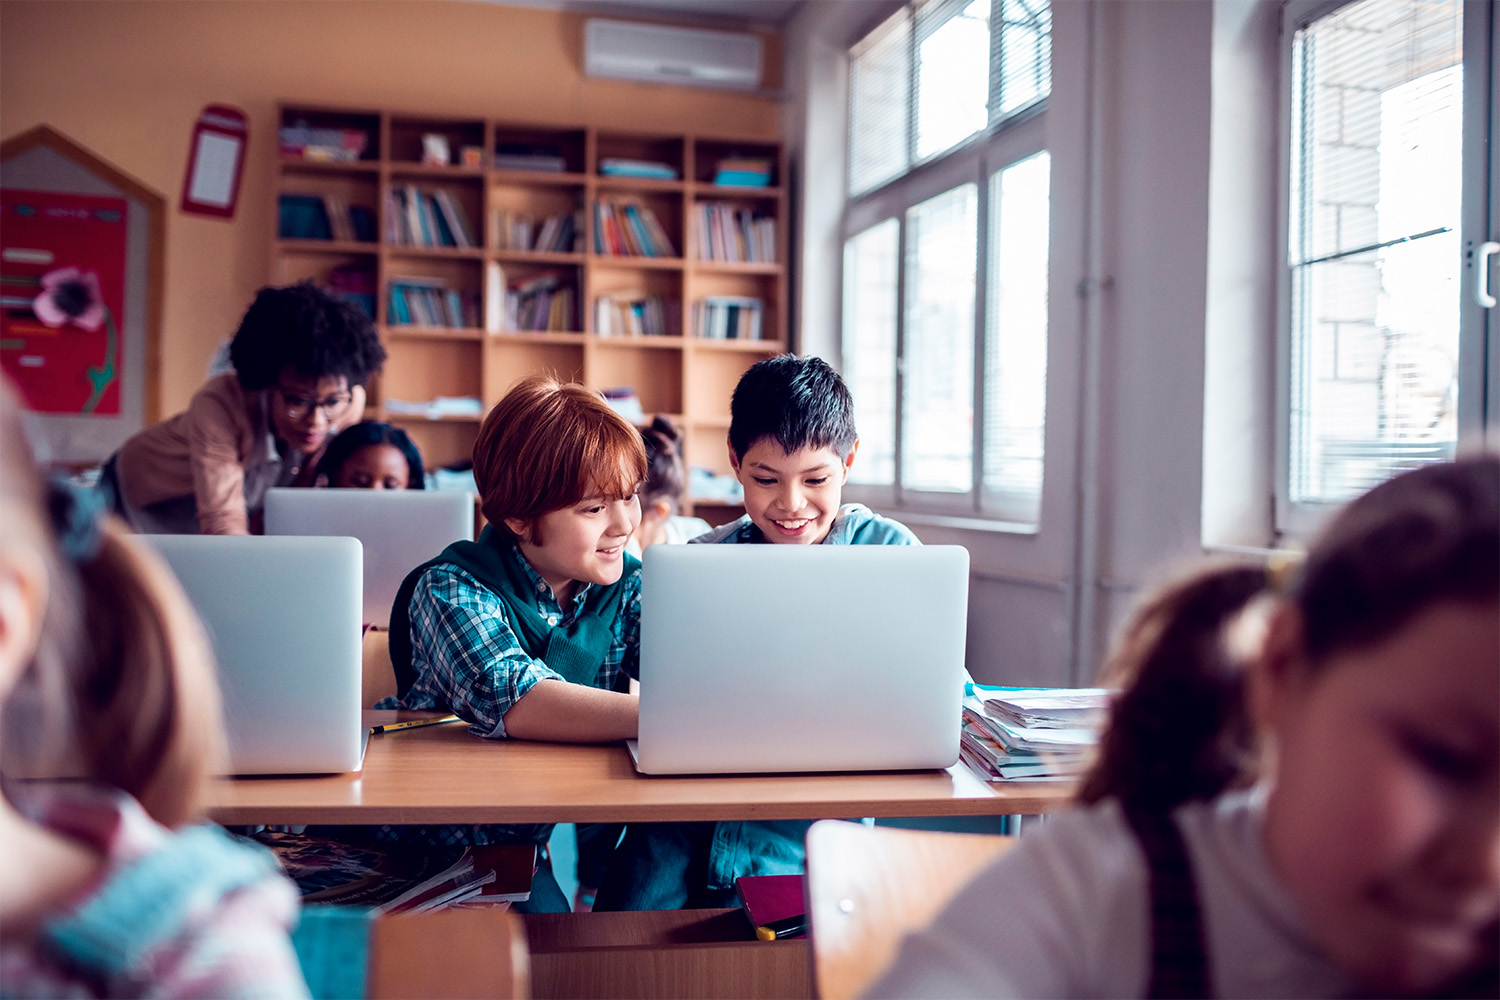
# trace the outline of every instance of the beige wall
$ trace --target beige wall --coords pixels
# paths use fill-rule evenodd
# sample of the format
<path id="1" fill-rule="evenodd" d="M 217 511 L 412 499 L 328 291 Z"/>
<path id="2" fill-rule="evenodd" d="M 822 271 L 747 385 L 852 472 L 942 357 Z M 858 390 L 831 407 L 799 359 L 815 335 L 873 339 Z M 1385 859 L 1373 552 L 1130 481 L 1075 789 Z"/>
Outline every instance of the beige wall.
<path id="1" fill-rule="evenodd" d="M 782 104 L 774 97 L 584 78 L 581 71 L 583 16 L 555 11 L 455 0 L 4 0 L 0 3 L 0 138 L 8 138 L 40 124 L 50 125 L 164 196 L 168 202 L 162 343 L 161 400 L 164 416 L 182 408 L 200 382 L 216 345 L 232 332 L 255 289 L 267 281 L 274 197 L 269 168 L 275 148 L 274 102 L 280 100 L 528 121 L 780 138 Z M 237 216 L 228 222 L 177 212 L 190 135 L 202 106 L 223 102 L 243 108 L 252 122 L 250 147 Z M 767 87 L 780 87 L 780 39 L 767 36 Z"/>

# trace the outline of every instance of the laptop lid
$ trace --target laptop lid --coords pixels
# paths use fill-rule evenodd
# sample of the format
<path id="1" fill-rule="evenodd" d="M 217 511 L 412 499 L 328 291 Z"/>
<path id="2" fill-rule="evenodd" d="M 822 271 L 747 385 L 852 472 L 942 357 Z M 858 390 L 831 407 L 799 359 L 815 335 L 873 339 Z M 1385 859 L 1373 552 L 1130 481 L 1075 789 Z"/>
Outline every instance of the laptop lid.
<path id="1" fill-rule="evenodd" d="M 950 767 L 958 758 L 966 631 L 969 553 L 960 546 L 653 545 L 643 559 L 639 737 L 634 751 L 640 771 L 653 774 L 851 771 Z"/>
<path id="2" fill-rule="evenodd" d="M 344 536 L 358 538 L 364 549 L 362 613 L 364 622 L 386 627 L 397 590 L 409 571 L 434 557 L 455 540 L 474 538 L 475 510 L 473 493 L 462 491 L 271 488 L 265 495 L 265 530 L 267 535 Z"/>
<path id="3" fill-rule="evenodd" d="M 368 733 L 361 720 L 362 628 L 360 613 L 361 546 L 354 538 L 283 538 L 244 536 L 146 535 L 134 540 L 157 550 L 175 573 L 209 633 L 217 663 L 228 737 L 231 774 L 329 773 L 359 770 Z"/>

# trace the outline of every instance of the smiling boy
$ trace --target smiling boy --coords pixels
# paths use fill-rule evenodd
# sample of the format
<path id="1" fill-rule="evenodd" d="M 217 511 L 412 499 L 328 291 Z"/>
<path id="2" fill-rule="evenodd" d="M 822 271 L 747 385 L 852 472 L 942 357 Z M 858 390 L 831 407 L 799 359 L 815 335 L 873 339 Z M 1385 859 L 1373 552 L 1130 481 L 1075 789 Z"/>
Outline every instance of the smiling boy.
<path id="1" fill-rule="evenodd" d="M 788 354 L 760 361 L 743 374 L 732 396 L 728 443 L 730 463 L 744 488 L 746 515 L 692 541 L 696 543 L 747 544 L 921 544 L 908 528 L 859 504 L 841 504 L 841 492 L 858 448 L 851 395 L 839 374 L 821 359 Z M 737 906 L 735 878 L 748 875 L 801 873 L 805 864 L 805 837 L 810 820 L 636 824 L 628 826 L 599 888 L 595 910 L 646 910 Z"/>
<path id="2" fill-rule="evenodd" d="M 822 359 L 788 354 L 760 361 L 743 374 L 732 396 L 728 447 L 731 466 L 744 489 L 745 516 L 693 541 L 703 543 L 860 544 L 920 544 L 913 533 L 898 521 L 882 517 L 860 504 L 841 504 L 841 494 L 858 449 L 852 399 L 842 377 Z"/>

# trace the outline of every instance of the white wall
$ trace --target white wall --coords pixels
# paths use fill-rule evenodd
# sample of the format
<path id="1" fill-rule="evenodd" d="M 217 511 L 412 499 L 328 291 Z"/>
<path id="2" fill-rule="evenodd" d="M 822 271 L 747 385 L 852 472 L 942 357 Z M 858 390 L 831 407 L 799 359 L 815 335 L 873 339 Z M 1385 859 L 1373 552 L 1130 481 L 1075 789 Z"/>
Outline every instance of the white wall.
<path id="1" fill-rule="evenodd" d="M 1215 4 L 1174 0 L 1054 0 L 1053 88 L 1046 120 L 1054 172 L 1047 468 L 1041 522 L 1035 536 L 909 521 L 924 541 L 965 543 L 973 558 L 969 667 L 979 680 L 997 683 L 1084 683 L 1090 680 L 1114 630 L 1140 592 L 1203 551 L 1204 415 L 1214 91 Z M 834 209 L 842 195 L 843 170 L 830 177 L 834 146 L 842 163 L 842 69 L 830 71 L 826 56 L 858 35 L 835 38 L 849 23 L 837 23 L 828 8 L 876 5 L 813 3 L 788 27 L 787 78 L 798 107 L 790 134 L 803 227 L 798 243 L 803 286 L 797 301 L 801 351 L 837 358 L 838 232 Z M 1271 3 L 1228 0 L 1241 16 Z"/>

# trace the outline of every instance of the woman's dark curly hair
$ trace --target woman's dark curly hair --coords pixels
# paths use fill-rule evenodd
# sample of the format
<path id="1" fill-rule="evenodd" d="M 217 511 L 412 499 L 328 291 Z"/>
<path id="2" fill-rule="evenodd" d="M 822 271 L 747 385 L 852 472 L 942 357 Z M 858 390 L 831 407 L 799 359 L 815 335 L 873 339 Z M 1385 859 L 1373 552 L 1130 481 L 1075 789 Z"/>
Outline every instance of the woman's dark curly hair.
<path id="1" fill-rule="evenodd" d="M 242 387 L 251 392 L 271 387 L 287 367 L 310 379 L 345 376 L 350 386 L 362 385 L 381 368 L 387 356 L 369 317 L 352 302 L 306 281 L 292 286 L 260 288 L 230 343 L 230 359 Z"/>
<path id="2" fill-rule="evenodd" d="M 316 470 L 316 479 L 321 484 L 334 485 L 345 462 L 358 451 L 366 447 L 386 444 L 397 448 L 404 456 L 408 465 L 408 489 L 425 489 L 425 469 L 418 449 L 404 430 L 381 421 L 362 421 L 343 430 L 330 442 Z"/>

